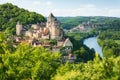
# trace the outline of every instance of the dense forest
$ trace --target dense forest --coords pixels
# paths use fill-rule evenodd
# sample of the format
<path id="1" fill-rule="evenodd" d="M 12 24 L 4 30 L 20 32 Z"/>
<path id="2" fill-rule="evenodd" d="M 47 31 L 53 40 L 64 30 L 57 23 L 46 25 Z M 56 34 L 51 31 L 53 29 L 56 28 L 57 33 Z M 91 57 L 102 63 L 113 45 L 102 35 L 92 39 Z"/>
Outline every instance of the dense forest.
<path id="1" fill-rule="evenodd" d="M 13 5 L 10 3 L 5 3 L 7 4 L 0 5 L 0 31 L 8 30 L 8 31 L 12 33 L 15 32 L 15 26 L 18 21 L 22 22 L 23 25 L 31 24 L 35 23 L 39 22 L 38 23 L 46 21 L 45 20 L 45 18 L 40 14 L 38 14 L 34 12 L 30 12 L 27 10 L 21 8 L 17 8 L 19 7 Z"/>
<path id="2" fill-rule="evenodd" d="M 102 47 L 104 57 L 118 56 L 120 56 L 120 31 L 118 30 L 110 29 L 108 29 L 104 31 L 99 35 L 98 40 L 99 43 Z"/>
<path id="3" fill-rule="evenodd" d="M 76 17 L 76 19 L 65 18 L 67 19 L 65 21 L 64 18 L 59 18 L 59 19 L 62 23 L 63 28 L 69 29 L 85 21 L 91 20 L 92 21 L 97 23 L 95 24 L 105 24 L 109 25 L 109 28 L 105 28 L 95 29 L 88 33 L 80 33 L 82 32 L 76 33 L 67 33 L 66 32 L 65 37 L 69 37 L 73 44 L 73 54 L 76 55 L 77 59 L 76 58 L 76 63 L 72 63 L 66 62 L 67 63 L 62 63 L 62 54 L 59 52 L 51 53 L 51 51 L 42 47 L 32 47 L 28 44 L 23 42 L 21 43 L 16 47 L 14 46 L 14 42 L 12 38 L 15 31 L 15 25 L 17 21 L 21 21 L 23 25 L 24 24 L 30 24 L 40 22 L 44 22 L 45 18 L 41 15 L 34 12 L 30 12 L 26 10 L 17 7 L 9 3 L 1 5 L 0 6 L 0 80 L 120 80 L 120 28 L 120 22 L 119 18 L 99 17 L 90 17 L 92 18 L 86 17 Z M 97 54 L 99 53 L 95 53 L 94 49 L 90 49 L 86 46 L 82 44 L 84 39 L 90 37 L 98 35 L 98 41 L 101 46 L 103 49 L 104 57 L 102 58 Z"/>

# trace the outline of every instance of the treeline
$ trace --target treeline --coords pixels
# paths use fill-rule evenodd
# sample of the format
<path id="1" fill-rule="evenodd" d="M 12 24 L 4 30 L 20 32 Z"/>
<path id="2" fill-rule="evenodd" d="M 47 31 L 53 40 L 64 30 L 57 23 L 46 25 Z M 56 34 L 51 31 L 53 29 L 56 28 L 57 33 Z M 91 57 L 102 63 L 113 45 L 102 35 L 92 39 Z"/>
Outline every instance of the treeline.
<path id="1" fill-rule="evenodd" d="M 62 27 L 65 29 L 72 29 L 72 28 L 77 26 L 83 22 L 85 22 L 89 21 L 89 17 L 86 17 L 79 16 L 75 17 L 57 17 L 58 19 L 58 21 L 59 19 L 62 24 Z"/>
<path id="2" fill-rule="evenodd" d="M 0 5 L 0 31 L 2 31 L 7 30 L 11 32 L 15 32 L 15 26 L 18 21 L 22 22 L 23 26 L 25 24 L 30 24 L 40 22 L 44 22 L 45 20 L 45 18 L 40 14 L 38 14 L 34 12 L 30 12 L 27 10 L 20 8 L 16 7 L 18 6 L 12 5 L 11 3 L 8 3 Z"/>
<path id="3" fill-rule="evenodd" d="M 109 29 L 114 29 L 112 30 L 120 31 L 120 18 L 116 18 L 118 19 L 114 19 L 108 20 L 104 23 L 107 24 L 109 27 Z"/>
<path id="4" fill-rule="evenodd" d="M 120 29 L 119 31 L 120 28 L 117 27 L 118 29 L 112 27 L 108 29 L 103 31 L 102 32 L 99 36 L 98 39 L 98 41 L 102 48 L 104 57 L 118 56 L 120 56 Z"/>
<path id="5" fill-rule="evenodd" d="M 97 54 L 94 60 L 95 61 L 90 61 L 86 63 L 72 64 L 67 63 L 62 65 L 58 68 L 56 72 L 58 73 L 56 74 L 55 75 L 52 79 L 53 80 L 119 80 L 120 78 L 120 65 L 119 60 L 120 62 L 120 57 L 112 58 L 107 58 L 107 59 L 105 58 L 101 60 L 99 58 Z"/>
<path id="6" fill-rule="evenodd" d="M 105 22 L 109 27 L 107 28 L 102 28 L 98 30 L 102 33 L 99 34 L 98 41 L 102 48 L 104 57 L 119 56 L 120 54 L 120 19 L 119 18 L 114 20 L 109 20 Z"/>

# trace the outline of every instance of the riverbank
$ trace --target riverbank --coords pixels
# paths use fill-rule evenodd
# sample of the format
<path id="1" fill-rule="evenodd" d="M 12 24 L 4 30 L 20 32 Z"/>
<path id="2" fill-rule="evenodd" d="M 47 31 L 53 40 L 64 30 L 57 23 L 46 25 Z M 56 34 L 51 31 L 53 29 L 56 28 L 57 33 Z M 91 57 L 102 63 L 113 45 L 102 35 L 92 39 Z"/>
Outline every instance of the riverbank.
<path id="1" fill-rule="evenodd" d="M 98 42 L 102 48 L 103 53 L 104 57 L 108 57 L 106 58 L 114 56 L 116 56 L 114 57 L 119 56 L 120 56 L 120 34 L 119 36 L 120 32 L 118 29 L 108 29 L 103 31 L 101 32 L 103 33 L 99 34 L 98 38 Z"/>
<path id="2" fill-rule="evenodd" d="M 67 38 L 68 36 L 69 38 L 73 44 L 73 49 L 72 53 L 77 56 L 76 57 L 76 59 L 77 57 L 76 62 L 86 62 L 90 60 L 93 60 L 95 56 L 95 51 L 94 50 L 89 48 L 83 44 L 84 39 L 89 38 L 87 37 L 91 37 L 95 36 L 91 33 L 70 33 L 66 34 Z"/>

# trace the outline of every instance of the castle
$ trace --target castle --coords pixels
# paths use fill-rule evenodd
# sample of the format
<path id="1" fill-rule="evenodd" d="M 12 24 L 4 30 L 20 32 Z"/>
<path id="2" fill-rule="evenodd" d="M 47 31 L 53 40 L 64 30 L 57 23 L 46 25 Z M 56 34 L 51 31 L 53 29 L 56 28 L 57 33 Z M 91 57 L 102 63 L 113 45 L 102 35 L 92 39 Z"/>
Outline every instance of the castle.
<path id="1" fill-rule="evenodd" d="M 61 40 L 63 37 L 64 33 L 62 28 L 61 27 L 61 23 L 54 17 L 52 13 L 51 13 L 48 18 L 46 24 L 46 26 L 42 25 L 46 23 L 36 24 L 32 24 L 30 28 L 26 30 L 25 31 L 26 28 L 22 26 L 23 25 L 19 22 L 17 23 L 16 28 L 16 35 L 20 36 L 21 35 L 25 35 L 26 37 L 38 39 L 54 39 Z"/>
<path id="2" fill-rule="evenodd" d="M 83 32 L 87 32 L 94 28 L 95 27 L 93 23 L 89 21 L 87 22 L 83 22 L 74 28 L 70 30 L 71 32 L 76 31 L 77 31 L 80 32 L 78 31 Z"/>
<path id="3" fill-rule="evenodd" d="M 58 52 L 62 52 L 60 53 L 64 54 L 63 59 L 64 61 L 63 62 L 69 61 L 70 62 L 74 62 L 76 58 L 73 54 L 70 53 L 72 53 L 73 45 L 69 38 L 66 38 L 65 40 L 64 33 L 64 32 L 62 28 L 61 29 L 61 25 L 60 21 L 58 21 L 56 17 L 54 17 L 52 13 L 51 13 L 48 18 L 46 23 L 41 23 L 43 22 L 36 24 L 35 24 L 24 26 L 19 22 L 16 24 L 16 31 L 15 42 L 18 43 L 24 42 L 26 43 L 30 43 L 32 47 L 33 46 L 34 47 L 41 46 L 48 49 L 53 53 L 57 51 Z"/>

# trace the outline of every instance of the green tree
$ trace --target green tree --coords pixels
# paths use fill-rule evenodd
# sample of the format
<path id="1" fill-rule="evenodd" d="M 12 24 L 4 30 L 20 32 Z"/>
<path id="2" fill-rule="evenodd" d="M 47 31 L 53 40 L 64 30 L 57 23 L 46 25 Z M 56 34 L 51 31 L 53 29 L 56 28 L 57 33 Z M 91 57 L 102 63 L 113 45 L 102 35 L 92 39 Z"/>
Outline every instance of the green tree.
<path id="1" fill-rule="evenodd" d="M 41 22 L 45 22 L 46 21 L 44 17 L 40 14 L 34 12 L 30 12 L 27 10 L 23 9 L 11 4 L 12 3 L 8 3 L 0 5 L 0 24 L 1 28 L 0 26 L 0 31 L 4 31 L 4 30 L 8 29 L 13 33 L 15 33 L 15 26 L 18 21 L 22 22 L 23 25 L 31 24 L 39 22 L 40 23 Z"/>
<path id="2" fill-rule="evenodd" d="M 1 58 L 3 63 L 2 63 L 6 69 L 3 71 L 6 73 L 1 73 L 6 75 L 6 77 L 3 77 L 5 76 L 1 75 L 1 80 L 5 78 L 5 79 L 13 79 L 11 80 L 20 79 L 31 79 L 46 80 L 50 79 L 52 75 L 54 75 L 56 70 L 59 66 L 61 62 L 60 61 L 60 54 L 58 53 L 51 54 L 51 52 L 50 51 L 46 51 L 46 50 L 40 47 L 33 48 L 26 44 L 27 45 L 22 44 L 20 45 L 19 45 L 17 49 L 14 53 L 10 54 L 3 54 Z"/>

